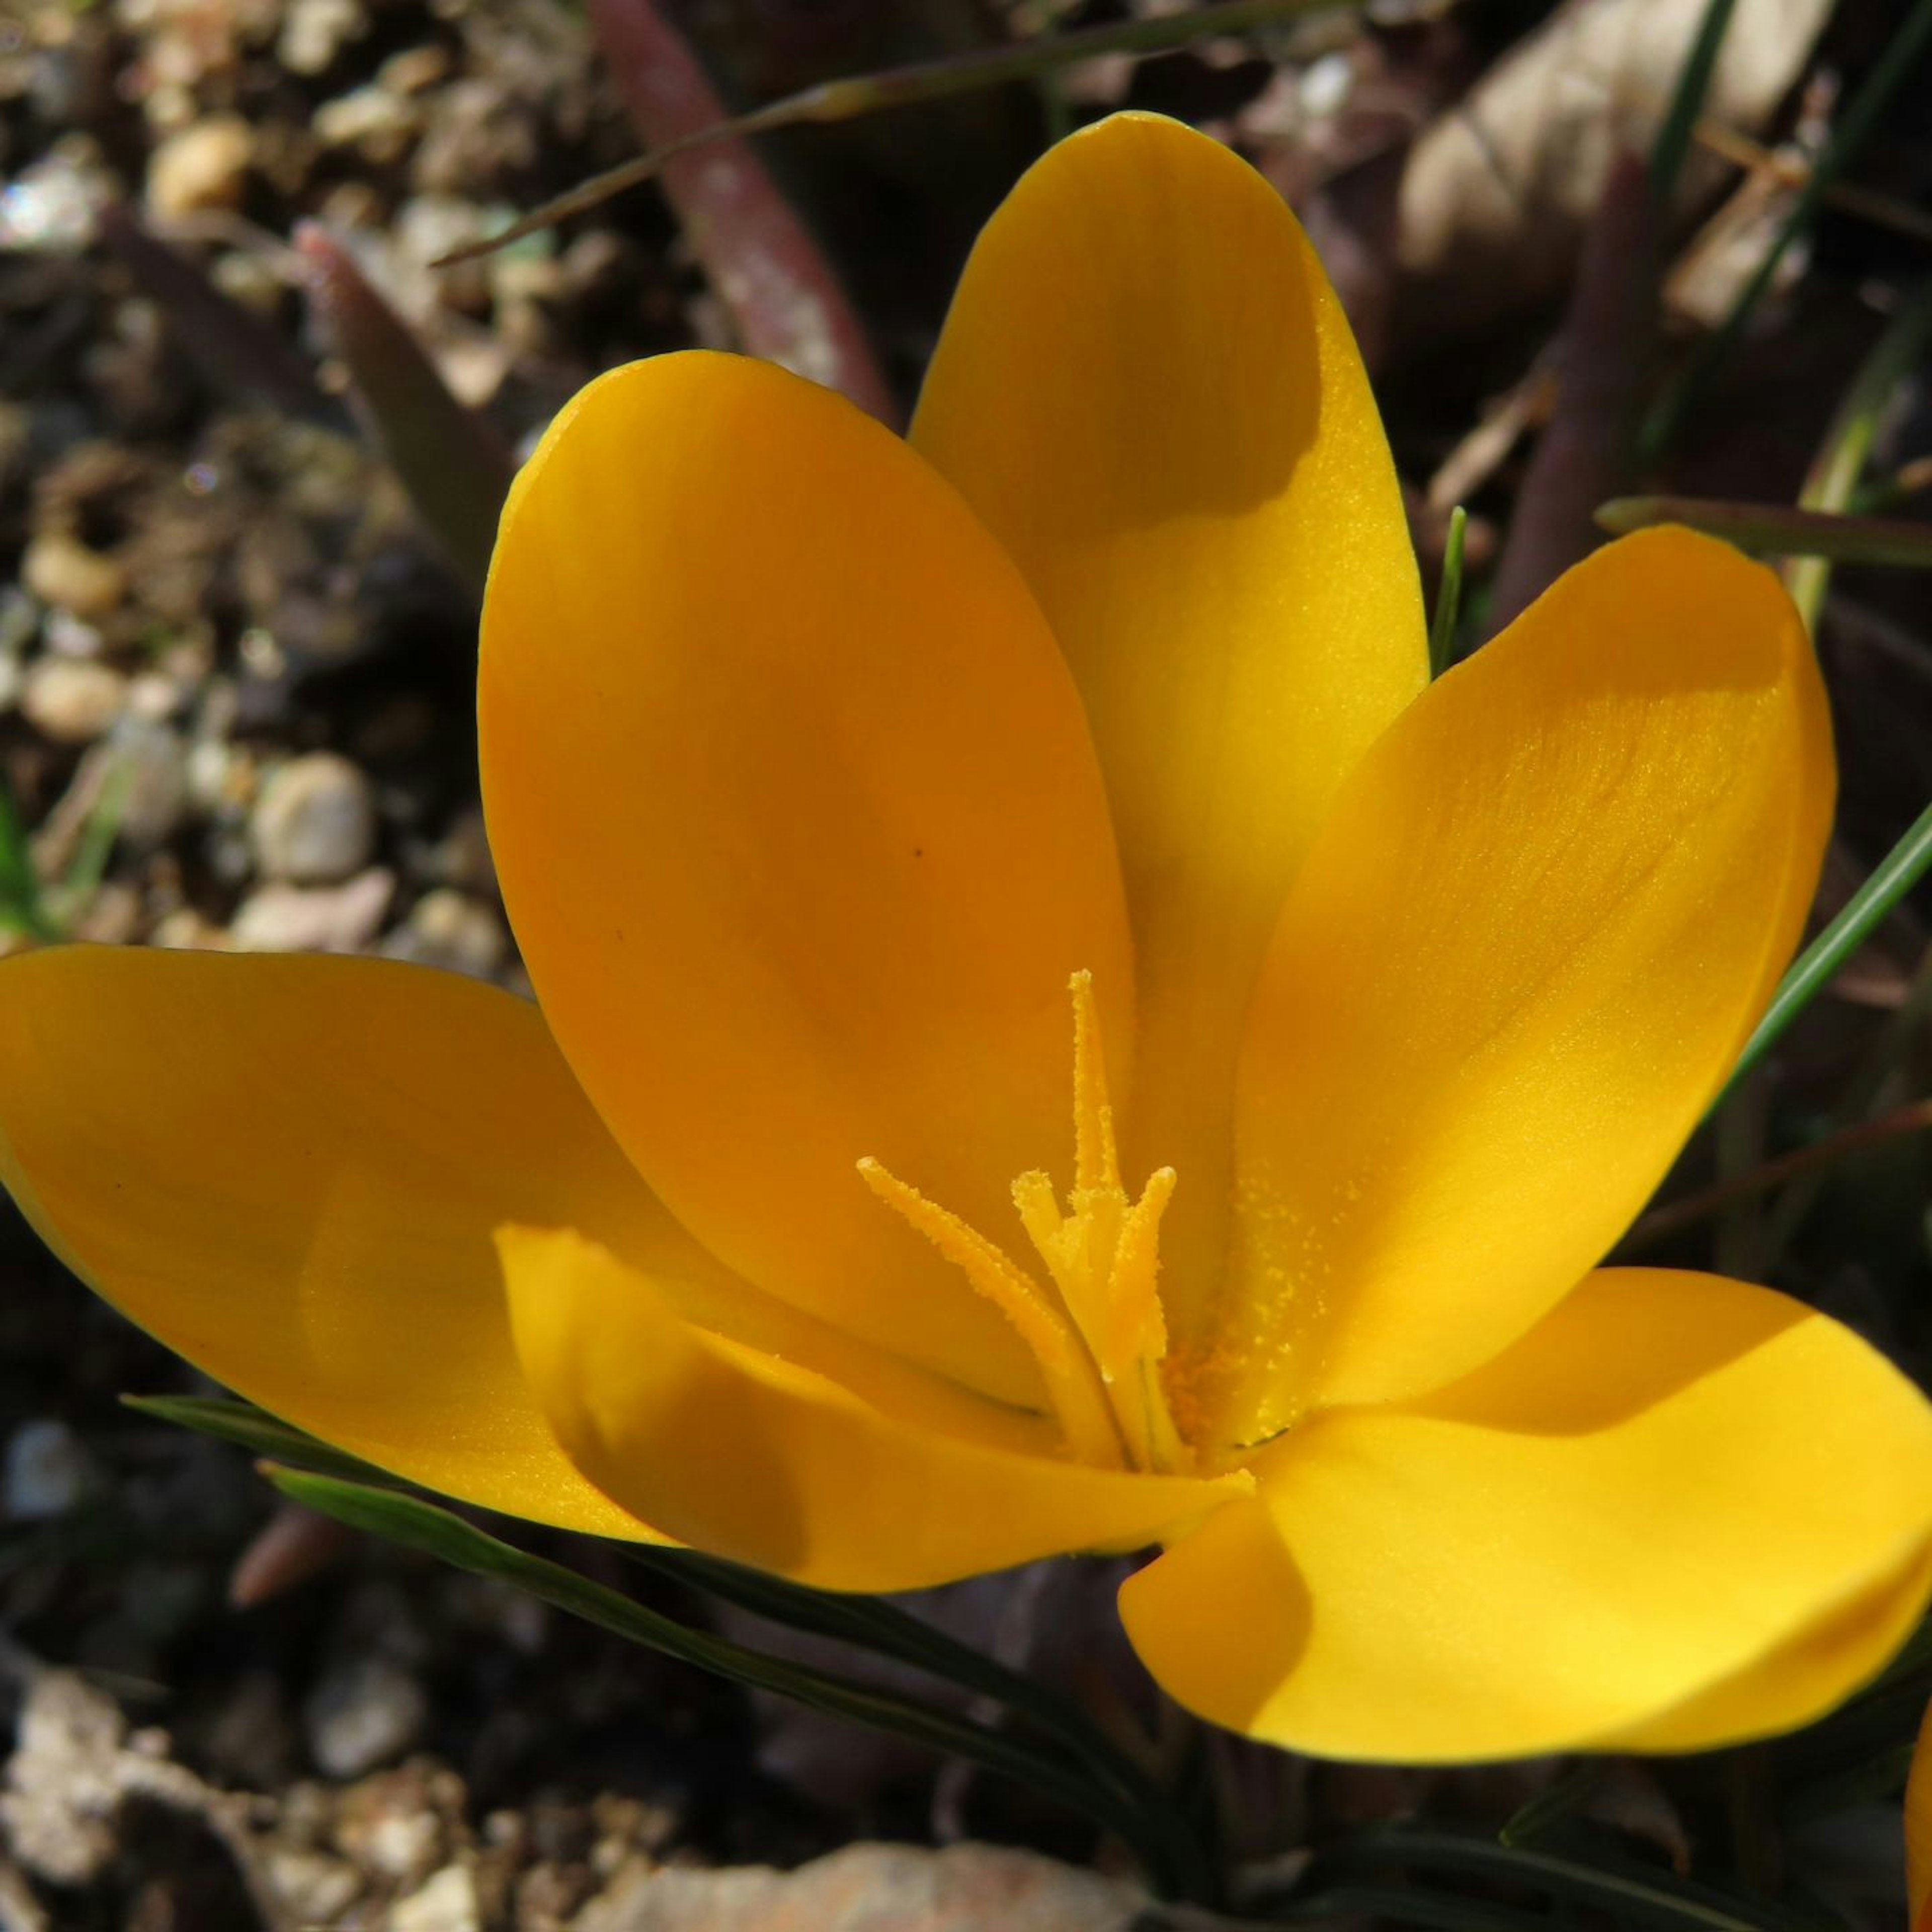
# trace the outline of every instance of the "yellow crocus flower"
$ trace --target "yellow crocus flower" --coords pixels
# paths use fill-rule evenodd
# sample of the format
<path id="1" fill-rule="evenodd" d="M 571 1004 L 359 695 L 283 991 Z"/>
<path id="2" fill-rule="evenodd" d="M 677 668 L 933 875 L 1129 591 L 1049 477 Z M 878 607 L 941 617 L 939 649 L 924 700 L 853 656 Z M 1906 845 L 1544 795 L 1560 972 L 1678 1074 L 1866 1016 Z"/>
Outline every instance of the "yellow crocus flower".
<path id="1" fill-rule="evenodd" d="M 1773 575 L 1714 541 L 1666 529 L 1601 550 L 1466 664 L 1426 685 L 1424 614 L 1394 470 L 1352 338 L 1307 242 L 1274 192 L 1226 149 L 1168 121 L 1124 115 L 1060 143 L 1016 188 L 972 255 L 907 441 L 782 370 L 717 353 L 664 356 L 594 382 L 554 424 L 506 508 L 482 626 L 479 705 L 484 800 L 502 888 L 538 1000 L 375 961 L 53 950 L 0 966 L 0 1117 L 7 1185 L 75 1270 L 174 1348 L 265 1407 L 386 1468 L 475 1504 L 612 1537 L 668 1537 L 834 1590 L 922 1586 L 1060 1552 L 1165 1546 L 1122 1592 L 1126 1629 L 1166 1689 L 1219 1724 L 1328 1755 L 1430 1761 L 1582 1748 L 1688 1750 L 1804 1723 L 1880 1665 L 1932 1588 L 1932 1408 L 1859 1339 L 1775 1293 L 1692 1272 L 1596 1270 L 1717 1092 L 1796 945 L 1816 879 L 1835 784 L 1826 705 L 1804 629 Z"/>

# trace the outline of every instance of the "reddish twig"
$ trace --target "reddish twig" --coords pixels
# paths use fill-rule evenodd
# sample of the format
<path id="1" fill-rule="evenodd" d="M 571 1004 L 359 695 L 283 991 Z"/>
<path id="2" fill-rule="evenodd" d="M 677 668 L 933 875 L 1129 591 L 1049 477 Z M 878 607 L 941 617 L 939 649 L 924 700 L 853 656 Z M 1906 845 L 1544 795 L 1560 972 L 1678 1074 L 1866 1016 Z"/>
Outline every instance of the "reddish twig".
<path id="1" fill-rule="evenodd" d="M 1490 622 L 1499 631 L 1600 540 L 1593 517 L 1597 505 L 1618 494 L 1625 478 L 1658 319 L 1658 280 L 1655 214 L 1644 163 L 1628 155 L 1613 167 L 1586 238 L 1575 288 L 1557 346 L 1558 392 L 1554 412 L 1527 468 L 1494 579 Z"/>
<path id="2" fill-rule="evenodd" d="M 1766 1162 L 1734 1178 L 1655 1210 L 1640 1218 L 1626 1238 L 1626 1245 L 1642 1246 L 1691 1226 L 1738 1202 L 1755 1198 L 1804 1174 L 1825 1168 L 1841 1160 L 1932 1128 L 1932 1100 L 1920 1100 L 1870 1120 L 1860 1122 L 1814 1144 Z"/>
<path id="3" fill-rule="evenodd" d="M 659 178 L 688 238 L 734 321 L 744 347 L 841 392 L 877 418 L 896 421 L 896 404 L 839 278 L 746 140 L 730 138 L 667 160 Z M 652 0 L 590 0 L 589 17 L 643 142 L 656 150 L 724 120 L 726 109 L 696 56 Z"/>

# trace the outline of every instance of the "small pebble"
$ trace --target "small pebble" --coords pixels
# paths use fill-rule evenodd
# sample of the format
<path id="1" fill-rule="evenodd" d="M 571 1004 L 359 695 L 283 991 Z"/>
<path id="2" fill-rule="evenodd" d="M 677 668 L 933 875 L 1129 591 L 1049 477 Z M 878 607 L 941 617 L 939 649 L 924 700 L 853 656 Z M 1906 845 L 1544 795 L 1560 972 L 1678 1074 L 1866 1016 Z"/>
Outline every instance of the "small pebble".
<path id="1" fill-rule="evenodd" d="M 79 913 L 68 915 L 67 937 L 92 944 L 121 945 L 132 943 L 140 930 L 143 908 L 140 893 L 124 881 L 108 880 L 97 886 Z"/>
<path id="2" fill-rule="evenodd" d="M 172 950 L 234 950 L 233 937 L 226 929 L 210 921 L 192 908 L 182 908 L 166 914 L 157 922 L 148 943 L 158 948 Z"/>
<path id="3" fill-rule="evenodd" d="M 340 1666 L 322 1677 L 304 1706 L 304 1724 L 310 1750 L 317 1766 L 327 1776 L 338 1779 L 354 1779 L 402 1756 L 420 1739 L 429 1712 L 427 1696 L 417 1679 L 395 1664 L 381 1658 L 365 1658 Z"/>
<path id="4" fill-rule="evenodd" d="M 185 746 L 179 734 L 168 725 L 130 713 L 121 718 L 113 728 L 108 748 L 112 766 L 104 783 L 115 787 L 119 808 L 118 834 L 136 848 L 150 850 L 170 841 L 185 820 L 190 802 Z"/>
<path id="5" fill-rule="evenodd" d="M 370 782 L 358 767 L 335 753 L 317 752 L 296 758 L 274 772 L 263 788 L 250 820 L 250 839 L 257 864 L 266 878 L 298 884 L 320 884 L 342 880 L 368 862 L 376 836 L 374 804 Z"/>
<path id="6" fill-rule="evenodd" d="M 379 931 L 395 890 L 394 875 L 385 868 L 375 868 L 336 886 L 303 888 L 277 881 L 260 886 L 242 902 L 234 918 L 229 936 L 237 949 L 248 951 L 351 952 L 367 946 Z"/>
<path id="7" fill-rule="evenodd" d="M 34 538 L 27 547 L 22 563 L 22 577 L 26 587 L 42 602 L 86 621 L 111 615 L 123 602 L 128 590 L 127 572 L 118 560 L 92 548 L 64 532 L 46 532 Z"/>
<path id="8" fill-rule="evenodd" d="M 380 1809 L 374 1816 L 362 1821 L 351 1843 L 361 1863 L 392 1882 L 414 1882 L 444 1855 L 444 1832 L 434 1810 L 400 1804 Z"/>
<path id="9" fill-rule="evenodd" d="M 454 890 L 439 887 L 425 894 L 382 947 L 386 956 L 483 979 L 492 978 L 508 956 L 509 938 L 502 920 L 492 908 Z"/>
<path id="10" fill-rule="evenodd" d="M 92 1457 L 71 1429 L 57 1419 L 28 1421 L 15 1431 L 8 1445 L 0 1495 L 3 1495 L 6 1515 L 15 1522 L 42 1521 L 63 1516 L 81 1502 L 98 1486 L 98 1472 Z"/>
<path id="11" fill-rule="evenodd" d="M 414 104 L 380 86 L 364 86 L 318 106 L 310 123 L 316 138 L 329 148 L 353 147 L 362 160 L 376 167 L 393 166 L 405 156 L 420 130 L 420 114 Z"/>
<path id="12" fill-rule="evenodd" d="M 331 1924 L 356 1900 L 364 1889 L 362 1879 L 348 1861 L 298 1848 L 271 1850 L 264 1863 L 268 1885 L 292 1921 L 299 1925 Z"/>
<path id="13" fill-rule="evenodd" d="M 478 1932 L 481 1920 L 474 1880 L 466 1866 L 452 1864 L 437 1872 L 415 1892 L 397 1901 L 390 1910 L 390 1932 Z"/>
<path id="14" fill-rule="evenodd" d="M 95 658 L 104 656 L 106 640 L 98 626 L 85 622 L 69 611 L 55 608 L 47 611 L 40 634 L 44 649 L 50 654 L 76 658 Z"/>
<path id="15" fill-rule="evenodd" d="M 122 712 L 126 701 L 127 680 L 122 674 L 97 661 L 49 656 L 35 662 L 26 672 L 21 693 L 21 707 L 26 718 L 44 736 L 58 744 L 86 744 L 106 734 Z"/>
<path id="16" fill-rule="evenodd" d="M 202 211 L 232 208 L 238 205 L 254 150 L 254 135 L 247 122 L 236 116 L 216 115 L 195 122 L 164 140 L 148 159 L 145 196 L 148 211 L 157 219 L 170 222 Z"/>
<path id="17" fill-rule="evenodd" d="M 360 0 L 292 0 L 285 16 L 277 49 L 278 63 L 293 73 L 311 76 L 320 74 L 332 65 L 346 43 L 368 32 L 369 20 Z"/>

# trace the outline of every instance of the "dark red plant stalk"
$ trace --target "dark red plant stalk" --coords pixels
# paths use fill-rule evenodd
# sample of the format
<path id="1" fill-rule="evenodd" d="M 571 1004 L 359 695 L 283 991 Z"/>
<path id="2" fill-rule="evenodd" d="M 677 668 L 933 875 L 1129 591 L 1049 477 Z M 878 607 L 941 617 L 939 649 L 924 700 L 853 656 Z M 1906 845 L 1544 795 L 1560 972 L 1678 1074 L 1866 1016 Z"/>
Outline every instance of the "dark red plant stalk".
<path id="1" fill-rule="evenodd" d="M 878 418 L 896 422 L 896 404 L 838 278 L 748 142 L 729 139 L 668 161 L 659 179 L 692 246 L 734 320 L 744 348 L 839 391 Z M 724 119 L 728 110 L 697 57 L 651 0 L 589 0 L 588 16 L 644 144 L 655 148 Z"/>

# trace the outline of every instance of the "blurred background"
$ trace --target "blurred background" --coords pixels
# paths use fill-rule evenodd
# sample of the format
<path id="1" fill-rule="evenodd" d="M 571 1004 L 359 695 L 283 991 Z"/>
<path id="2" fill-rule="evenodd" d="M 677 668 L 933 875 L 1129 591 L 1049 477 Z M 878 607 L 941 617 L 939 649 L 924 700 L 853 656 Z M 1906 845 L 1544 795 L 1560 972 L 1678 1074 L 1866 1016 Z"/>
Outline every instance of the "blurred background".
<path id="1" fill-rule="evenodd" d="M 620 360 L 698 344 L 772 355 L 902 423 L 970 238 L 1018 172 L 1057 134 L 1121 105 L 1178 114 L 1240 147 L 1301 212 L 1347 304 L 1382 398 L 1432 590 L 1456 506 L 1469 512 L 1458 650 L 1472 649 L 1600 537 L 1597 506 L 1642 490 L 1918 518 L 1932 500 L 1932 8 L 1921 0 L 1736 0 L 1704 86 L 1687 85 L 1708 0 L 1416 0 L 1238 10 L 1006 0 L 10 0 L 0 34 L 0 940 L 378 952 L 522 986 L 477 806 L 471 696 L 477 595 L 497 504 L 517 458 L 579 383 Z M 1076 1822 L 850 1730 L 771 1708 L 497 1591 L 274 1510 L 242 1454 L 121 1408 L 120 1394 L 190 1390 L 188 1372 L 69 1281 L 6 1208 L 0 1228 L 0 1931 L 395 1927 L 397 1932 L 1155 1926 Z M 1194 1736 L 1147 1702 L 1113 1632 L 1107 1567 L 1066 1565 L 946 1593 L 922 1610 L 1069 1686 L 1215 1795 L 1254 1901 L 1292 1895 L 1312 1848 L 1394 1819 L 1480 1828 L 1755 1902 L 1694 1912 L 1541 1896 L 1478 1870 L 1356 1923 L 1899 1924 L 1898 1792 L 1932 1658 L 1915 1648 L 1880 1689 L 1808 1737 L 1696 1760 L 1416 1775 L 1310 1766 Z M 1928 1350 L 1928 926 L 1908 901 L 1688 1156 L 1628 1251 L 1774 1281 L 1828 1308 L 1922 1376 Z M 1932 598 L 1920 573 L 1811 568 L 1796 585 L 1816 618 L 1838 728 L 1844 802 L 1819 915 L 1832 914 L 1932 798 Z M 479 259 L 434 264 L 644 148 L 830 80 L 886 72 L 836 121 L 722 145 Z M 1065 1868 L 971 1852 L 848 1852 L 830 1880 L 758 1877 L 868 1839 L 921 1847 L 977 1837 L 1035 1848 Z M 634 1587 L 613 1555 L 578 1548 L 571 1560 Z"/>

